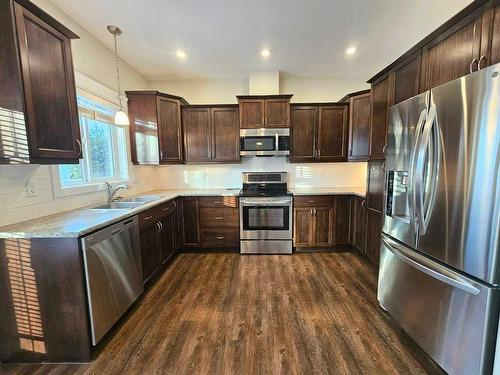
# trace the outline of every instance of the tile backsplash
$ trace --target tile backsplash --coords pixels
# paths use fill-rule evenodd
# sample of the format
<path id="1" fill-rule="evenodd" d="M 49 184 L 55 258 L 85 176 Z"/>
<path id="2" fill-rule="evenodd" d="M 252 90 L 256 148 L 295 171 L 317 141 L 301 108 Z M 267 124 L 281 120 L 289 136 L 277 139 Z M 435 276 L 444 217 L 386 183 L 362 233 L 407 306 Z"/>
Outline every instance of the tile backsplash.
<path id="1" fill-rule="evenodd" d="M 275 157 L 273 158 L 243 158 L 241 164 L 221 165 L 189 165 L 160 167 L 158 174 L 163 181 L 162 186 L 173 189 L 180 188 L 241 188 L 241 173 L 249 171 L 288 171 L 289 186 L 294 187 L 366 187 L 366 174 L 367 164 L 362 162 L 352 163 L 312 163 L 296 164 L 288 163 L 284 157 Z"/>
<path id="2" fill-rule="evenodd" d="M 137 194 L 157 189 L 234 188 L 241 188 L 241 173 L 247 171 L 286 171 L 289 175 L 289 185 L 293 187 L 364 187 L 366 183 L 366 163 L 341 163 L 295 164 L 288 163 L 285 158 L 244 158 L 241 164 L 207 165 L 181 165 L 156 167 L 152 166 L 134 166 L 130 168 L 132 189 L 125 194 Z M 10 166 L 0 166 L 0 226 L 48 215 L 77 208 L 104 202 L 106 198 L 106 191 L 101 191 L 92 193 L 56 198 L 53 193 L 51 171 L 51 166 L 29 165 Z M 28 196 L 26 187 L 29 181 L 36 182 L 36 196 Z"/>

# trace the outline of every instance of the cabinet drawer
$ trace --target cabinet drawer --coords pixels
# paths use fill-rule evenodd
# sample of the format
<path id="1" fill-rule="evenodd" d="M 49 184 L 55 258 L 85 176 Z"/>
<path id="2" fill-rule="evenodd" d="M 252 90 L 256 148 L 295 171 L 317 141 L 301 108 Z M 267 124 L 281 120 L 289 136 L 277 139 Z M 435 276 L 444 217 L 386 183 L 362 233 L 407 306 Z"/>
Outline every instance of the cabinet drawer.
<path id="1" fill-rule="evenodd" d="M 177 204 L 176 202 L 172 200 L 162 204 L 159 207 L 159 212 L 161 216 L 166 215 L 164 214 L 169 214 L 176 210 L 177 206 Z M 152 209 L 156 209 L 156 206 L 155 208 Z"/>
<path id="2" fill-rule="evenodd" d="M 207 247 L 239 247 L 239 230 L 236 228 L 208 228 L 201 231 L 201 242 L 202 246 Z"/>
<path id="3" fill-rule="evenodd" d="M 200 228 L 211 228 L 230 227 L 239 228 L 239 220 L 238 209 L 232 208 L 200 208 L 199 212 L 200 220 Z"/>
<path id="4" fill-rule="evenodd" d="M 142 229 L 150 226 L 156 223 L 159 219 L 161 215 L 161 211 L 160 211 L 158 206 L 142 212 L 138 214 L 139 228 Z"/>
<path id="5" fill-rule="evenodd" d="M 334 203 L 334 195 L 329 196 L 321 195 L 313 195 L 311 196 L 298 196 L 294 197 L 294 207 L 318 207 L 320 206 L 325 207 L 333 207 Z"/>
<path id="6" fill-rule="evenodd" d="M 233 208 L 238 208 L 238 197 L 234 196 L 215 196 L 211 197 L 199 197 L 199 207 L 206 208 L 222 208 L 226 207 Z"/>

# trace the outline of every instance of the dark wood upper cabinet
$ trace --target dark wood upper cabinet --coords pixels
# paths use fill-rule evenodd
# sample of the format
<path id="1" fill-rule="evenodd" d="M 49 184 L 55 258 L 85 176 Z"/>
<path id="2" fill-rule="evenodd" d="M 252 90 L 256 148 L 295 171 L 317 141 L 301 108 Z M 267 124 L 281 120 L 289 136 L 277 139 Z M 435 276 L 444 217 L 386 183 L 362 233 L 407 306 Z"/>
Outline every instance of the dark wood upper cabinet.
<path id="1" fill-rule="evenodd" d="M 293 104 L 291 110 L 291 148 L 289 160 L 292 162 L 338 162 L 347 160 L 348 105 L 344 103 L 336 103 L 332 104 Z"/>
<path id="2" fill-rule="evenodd" d="M 184 135 L 185 162 L 190 163 L 240 163 L 240 157 L 239 153 L 240 147 L 238 113 L 238 105 L 214 106 L 186 106 L 182 108 L 182 119 Z"/>
<path id="3" fill-rule="evenodd" d="M 421 53 L 418 51 L 396 67 L 392 72 L 393 76 L 394 91 L 392 104 L 397 104 L 418 94 L 419 92 L 420 71 L 421 63 Z"/>
<path id="4" fill-rule="evenodd" d="M 370 159 L 384 159 L 385 157 L 384 153 L 385 149 L 387 134 L 388 109 L 390 101 L 390 92 L 389 77 L 387 77 L 372 85 L 372 97 L 370 143 Z"/>
<path id="5" fill-rule="evenodd" d="M 158 132 L 159 138 L 160 160 L 160 164 L 167 164 L 172 163 L 176 164 L 182 161 L 182 136 L 181 125 L 180 100 L 158 96 L 156 99 L 157 104 Z"/>
<path id="6" fill-rule="evenodd" d="M 163 164 L 180 164 L 183 160 L 181 117 L 181 104 L 186 102 L 180 97 L 155 91 L 127 91 L 128 107 L 130 126 L 129 130 L 130 134 L 131 151 L 132 161 L 135 164 L 150 164 L 154 165 Z"/>
<path id="7" fill-rule="evenodd" d="M 421 87 L 421 91 L 425 91 L 465 75 L 472 70 L 477 70 L 478 66 L 478 62 L 481 57 L 482 10 L 480 9 L 466 17 L 430 42 L 422 48 Z"/>
<path id="8" fill-rule="evenodd" d="M 486 18 L 483 24 L 483 30 L 490 25 L 489 31 L 490 29 L 489 39 L 487 44 L 489 51 L 485 52 L 482 47 L 482 54 L 487 54 L 487 61 L 489 65 L 500 63 L 500 4 L 497 5 L 486 14 Z M 482 46 L 485 44 L 482 42 Z M 484 42 L 484 36 L 483 39 Z"/>
<path id="9" fill-rule="evenodd" d="M 317 157 L 320 161 L 327 162 L 338 162 L 347 161 L 347 148 L 348 126 L 348 106 L 344 105 L 338 105 L 334 106 L 319 106 L 319 113 L 317 149 Z"/>
<path id="10" fill-rule="evenodd" d="M 2 1 L 0 8 L 0 82 L 2 89 L 0 96 L 0 106 L 3 112 L 2 132 L 0 132 L 0 163 L 20 163 L 53 164 L 78 163 L 78 159 L 82 157 L 82 150 L 71 49 L 71 39 L 79 38 L 64 26 L 30 2 L 29 1 Z"/>
<path id="11" fill-rule="evenodd" d="M 370 134 L 371 114 L 371 92 L 368 90 L 362 94 L 350 97 L 349 102 L 349 152 L 348 157 L 349 161 L 366 161 L 369 157 Z"/>
<path id="12" fill-rule="evenodd" d="M 184 134 L 185 162 L 209 162 L 211 158 L 211 147 L 210 114 L 210 108 L 202 107 L 182 107 L 182 119 Z"/>
<path id="13" fill-rule="evenodd" d="M 219 162 L 240 162 L 240 145 L 238 112 L 238 107 L 216 107 L 211 108 L 212 146 L 212 161 Z"/>
<path id="14" fill-rule="evenodd" d="M 318 119 L 318 106 L 292 106 L 291 113 L 291 128 L 290 132 L 291 144 L 291 150 L 290 161 L 295 162 L 315 161 L 316 155 L 316 138 Z"/>
<path id="15" fill-rule="evenodd" d="M 268 127 L 269 128 L 275 128 L 290 127 L 290 99 L 293 95 L 269 95 L 267 96 L 237 96 L 239 105 L 240 121 L 240 128 L 247 129 Z"/>

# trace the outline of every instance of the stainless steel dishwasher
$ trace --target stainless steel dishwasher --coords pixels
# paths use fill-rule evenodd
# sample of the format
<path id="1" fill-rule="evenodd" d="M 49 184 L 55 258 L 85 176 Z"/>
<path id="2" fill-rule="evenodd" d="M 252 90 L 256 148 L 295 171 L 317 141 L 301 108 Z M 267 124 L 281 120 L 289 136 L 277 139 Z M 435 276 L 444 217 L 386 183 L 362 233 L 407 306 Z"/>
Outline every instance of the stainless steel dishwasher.
<path id="1" fill-rule="evenodd" d="M 92 344 L 96 345 L 100 340 L 124 313 L 143 292 L 142 267 L 138 226 L 138 220 L 136 216 L 112 225 L 81 239 L 83 253 L 92 338 Z"/>

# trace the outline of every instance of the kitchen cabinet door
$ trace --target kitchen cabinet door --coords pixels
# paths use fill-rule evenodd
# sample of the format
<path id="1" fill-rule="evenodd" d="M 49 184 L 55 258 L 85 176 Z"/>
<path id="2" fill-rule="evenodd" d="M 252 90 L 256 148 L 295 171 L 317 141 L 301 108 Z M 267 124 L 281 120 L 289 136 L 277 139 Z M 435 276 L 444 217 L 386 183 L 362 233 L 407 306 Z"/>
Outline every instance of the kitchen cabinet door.
<path id="1" fill-rule="evenodd" d="M 486 57 L 489 65 L 500 63 L 500 5 L 498 5 L 491 10 L 491 19 L 490 17 L 492 23 L 490 36 L 488 45 L 490 46 L 490 50 L 483 53 Z M 481 67 L 485 67 L 482 64 Z"/>
<path id="2" fill-rule="evenodd" d="M 362 254 L 366 253 L 365 252 L 365 242 L 366 220 L 365 199 L 360 197 L 355 197 L 352 199 L 351 216 L 351 245 Z"/>
<path id="3" fill-rule="evenodd" d="M 480 57 L 482 11 L 479 10 L 465 18 L 425 46 L 422 50 L 422 63 L 421 92 L 425 91 L 470 73 L 471 68 L 475 71 L 478 67 L 477 62 Z"/>
<path id="4" fill-rule="evenodd" d="M 366 254 L 373 262 L 378 263 L 380 256 L 381 235 L 382 225 L 382 214 L 374 210 L 368 209 L 367 212 L 367 218 L 366 241 Z"/>
<path id="5" fill-rule="evenodd" d="M 240 123 L 240 128 L 246 129 L 259 128 L 264 127 L 265 112 L 265 108 L 264 99 L 258 98 L 252 99 L 239 99 Z"/>
<path id="6" fill-rule="evenodd" d="M 198 219 L 199 215 L 198 210 L 198 201 L 196 197 L 184 197 L 182 201 L 182 215 L 183 223 L 182 221 L 183 233 L 183 247 L 199 247 L 199 223 Z"/>
<path id="7" fill-rule="evenodd" d="M 370 161 L 368 164 L 368 176 L 367 199 L 367 206 L 371 209 L 382 213 L 383 207 L 384 188 L 385 180 L 384 161 Z"/>
<path id="8" fill-rule="evenodd" d="M 157 106 L 158 128 L 158 133 L 160 153 L 160 164 L 177 164 L 182 163 L 182 142 L 181 119 L 180 101 L 178 100 L 158 96 L 156 99 Z"/>
<path id="9" fill-rule="evenodd" d="M 316 154 L 316 136 L 318 117 L 318 108 L 315 106 L 293 106 L 291 110 L 291 149 L 289 158 L 291 162 L 303 162 L 315 160 Z"/>
<path id="10" fill-rule="evenodd" d="M 161 251 L 158 239 L 158 234 L 159 228 L 156 222 L 153 222 L 152 224 L 146 227 L 142 228 L 140 232 L 141 254 L 142 265 L 143 275 L 143 281 L 146 282 L 153 276 L 160 266 L 162 262 L 161 257 Z"/>
<path id="11" fill-rule="evenodd" d="M 30 159 L 32 163 L 48 164 L 67 163 L 77 164 L 82 155 L 82 148 L 79 124 L 70 40 L 68 37 L 17 3 L 14 2 L 17 33 L 18 37 L 27 122 Z"/>
<path id="12" fill-rule="evenodd" d="M 294 247 L 308 247 L 313 245 L 313 209 L 309 208 L 294 208 Z"/>
<path id="13" fill-rule="evenodd" d="M 372 107 L 370 141 L 370 159 L 384 159 L 385 155 L 384 154 L 387 136 L 388 107 L 389 105 L 389 78 L 387 77 L 377 83 L 372 85 Z"/>
<path id="14" fill-rule="evenodd" d="M 174 256 L 175 252 L 175 212 L 171 211 L 160 220 L 159 243 L 160 247 L 161 263 L 164 264 L 170 260 Z"/>
<path id="15" fill-rule="evenodd" d="M 333 246 L 334 242 L 333 234 L 334 218 L 334 209 L 331 207 L 319 207 L 313 209 L 314 224 L 313 229 L 313 246 L 329 247 Z"/>
<path id="16" fill-rule="evenodd" d="M 176 213 L 175 211 L 176 219 L 175 221 L 176 225 L 176 251 L 184 246 L 184 230 L 183 207 L 183 199 L 178 197 L 175 201 L 176 205 Z"/>
<path id="17" fill-rule="evenodd" d="M 392 73 L 394 76 L 394 99 L 392 104 L 397 104 L 414 96 L 418 95 L 419 91 L 420 72 L 421 62 L 421 52 L 419 51 L 411 56 L 395 68 Z"/>
<path id="18" fill-rule="evenodd" d="M 285 128 L 290 126 L 290 98 L 274 98 L 270 99 L 264 99 L 265 109 L 265 120 L 264 118 L 265 127 L 270 128 Z"/>
<path id="19" fill-rule="evenodd" d="M 211 108 L 212 142 L 212 161 L 219 162 L 240 162 L 240 139 L 239 132 L 238 107 L 222 107 L 220 108 Z"/>
<path id="20" fill-rule="evenodd" d="M 334 230 L 334 241 L 335 245 L 348 245 L 350 242 L 350 231 L 351 209 L 351 196 L 335 196 L 335 201 Z"/>
<path id="21" fill-rule="evenodd" d="M 194 163 L 197 162 L 209 162 L 211 159 L 211 123 L 210 118 L 211 112 L 210 108 L 201 107 L 182 108 L 182 120 L 184 132 L 184 141 L 185 161 Z"/>
<path id="22" fill-rule="evenodd" d="M 340 106 L 319 106 L 319 112 L 318 131 L 317 138 L 318 152 L 317 156 L 320 161 L 327 162 L 336 162 L 347 161 L 347 151 L 348 121 L 347 106 L 344 105 Z"/>
<path id="23" fill-rule="evenodd" d="M 371 94 L 369 91 L 368 93 L 352 97 L 350 100 L 350 112 L 349 119 L 350 117 L 349 148 L 349 155 L 348 159 L 351 161 L 366 161 L 369 157 L 370 134 L 371 112 Z"/>

